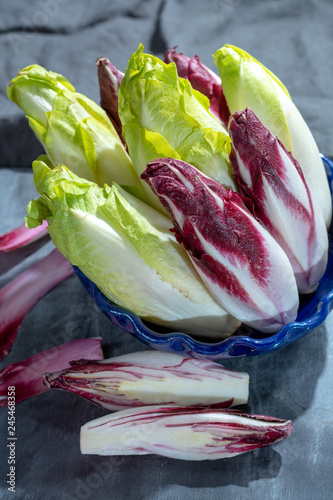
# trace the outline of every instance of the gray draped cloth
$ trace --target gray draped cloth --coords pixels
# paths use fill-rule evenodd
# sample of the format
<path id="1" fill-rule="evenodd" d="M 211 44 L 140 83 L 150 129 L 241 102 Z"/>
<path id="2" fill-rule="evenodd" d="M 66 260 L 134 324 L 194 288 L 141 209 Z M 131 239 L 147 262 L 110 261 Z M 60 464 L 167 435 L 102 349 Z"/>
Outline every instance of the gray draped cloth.
<path id="1" fill-rule="evenodd" d="M 36 63 L 63 74 L 78 91 L 99 102 L 99 93 L 95 60 L 103 55 L 123 71 L 131 54 L 143 43 L 146 51 L 162 57 L 164 51 L 176 45 L 188 55 L 198 54 L 203 62 L 214 70 L 212 54 L 226 42 L 241 47 L 269 68 L 283 81 L 313 133 L 321 152 L 333 158 L 332 28 L 333 4 L 332 0 L 216 0 L 209 2 L 194 0 L 101 0 L 94 2 L 86 0 L 12 0 L 1 4 L 0 27 L 0 191 L 0 234 L 20 225 L 25 217 L 27 203 L 36 193 L 32 180 L 31 163 L 42 151 L 23 114 L 6 96 L 6 86 L 21 68 Z M 184 462 L 156 456 L 116 457 L 82 456 L 79 449 L 79 426 L 106 412 L 73 395 L 58 391 L 50 391 L 18 404 L 16 410 L 16 499 L 43 500 L 98 499 L 201 500 L 234 499 L 311 500 L 333 497 L 333 394 L 332 389 L 333 363 L 333 320 L 330 316 L 323 325 L 299 341 L 280 351 L 263 356 L 224 361 L 225 366 L 250 373 L 250 399 L 245 411 L 294 420 L 294 431 L 290 438 L 276 445 L 226 460 L 198 462 Z M 100 312 L 74 275 L 55 288 L 37 304 L 24 320 L 12 350 L 1 362 L 0 368 L 43 350 L 76 338 L 102 336 L 106 357 L 144 349 L 144 345 L 109 322 Z M 52 243 L 47 238 L 31 246 L 0 257 L 1 287 L 50 251 Z M 1 499 L 13 498 L 7 488 L 8 462 L 0 464 Z M 7 412 L 4 407 L 0 412 L 2 427 L 1 454 L 6 457 Z"/>

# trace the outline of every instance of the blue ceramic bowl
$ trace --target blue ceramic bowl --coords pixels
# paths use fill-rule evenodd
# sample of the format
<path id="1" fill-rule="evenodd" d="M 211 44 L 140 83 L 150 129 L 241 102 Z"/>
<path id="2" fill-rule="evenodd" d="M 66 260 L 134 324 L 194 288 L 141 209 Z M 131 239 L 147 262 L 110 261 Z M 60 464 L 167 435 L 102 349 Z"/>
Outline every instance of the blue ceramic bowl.
<path id="1" fill-rule="evenodd" d="M 272 352 L 301 338 L 323 323 L 333 307 L 333 242 L 332 234 L 330 231 L 329 238 L 330 243 L 328 265 L 325 273 L 315 293 L 301 296 L 299 312 L 295 322 L 287 324 L 276 333 L 268 337 L 252 328 L 243 325 L 228 339 L 216 342 L 197 339 L 183 333 L 171 331 L 144 322 L 136 315 L 130 311 L 116 305 L 109 300 L 78 268 L 74 268 L 82 283 L 92 296 L 103 313 L 114 323 L 122 329 L 152 348 L 165 351 L 183 353 L 198 358 L 221 359 L 256 355 Z M 326 169 L 331 192 L 333 188 L 333 162 L 322 155 L 322 159 Z"/>

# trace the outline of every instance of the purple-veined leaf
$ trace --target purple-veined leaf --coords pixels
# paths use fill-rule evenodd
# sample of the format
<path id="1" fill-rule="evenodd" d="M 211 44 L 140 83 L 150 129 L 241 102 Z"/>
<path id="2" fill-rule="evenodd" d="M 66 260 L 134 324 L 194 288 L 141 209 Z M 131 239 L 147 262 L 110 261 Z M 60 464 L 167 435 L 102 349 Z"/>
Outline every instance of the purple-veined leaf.
<path id="1" fill-rule="evenodd" d="M 239 110 L 243 110 L 247 107 L 251 108 L 259 118 L 282 143 L 298 162 L 321 208 L 327 229 L 330 225 L 332 213 L 332 199 L 325 169 L 315 139 L 292 99 L 287 89 L 281 80 L 269 69 L 245 51 L 238 47 L 226 44 L 215 52 L 213 56 L 214 62 L 218 67 L 222 82 L 223 89 L 231 115 Z"/>
<path id="2" fill-rule="evenodd" d="M 170 403 L 183 406 L 221 404 L 227 407 L 247 403 L 249 378 L 247 373 L 229 370 L 217 363 L 209 360 L 201 360 L 164 352 L 154 351 L 144 351 L 124 355 L 101 361 L 92 361 L 82 360 L 70 362 L 70 367 L 60 372 L 44 374 L 45 383 L 51 388 L 60 388 L 74 393 L 90 401 L 109 410 L 117 410 L 153 404 Z"/>
<path id="3" fill-rule="evenodd" d="M 251 199 L 254 205 L 255 213 L 265 227 L 285 251 L 292 265 L 300 293 L 309 293 L 314 290 L 325 271 L 327 263 L 328 247 L 328 237 L 325 222 L 320 207 L 312 193 L 310 188 L 298 163 L 277 138 L 263 124 L 251 109 L 248 108 L 244 111 L 238 111 L 230 118 L 229 129 L 233 147 L 230 157 L 238 184 L 243 193 Z"/>
<path id="4" fill-rule="evenodd" d="M 74 272 L 71 265 L 56 248 L 50 254 L 20 274 L 13 280 L 0 290 L 0 359 L 7 355 L 13 344 L 21 324 L 28 313 L 37 302 L 37 301 L 58 284 L 70 276 Z"/>
<path id="5" fill-rule="evenodd" d="M 223 91 L 220 77 L 201 62 L 198 55 L 191 58 L 185 55 L 181 52 L 177 53 L 174 47 L 173 48 L 164 53 L 164 61 L 167 63 L 173 62 L 176 64 L 178 73 L 181 78 L 185 78 L 189 80 L 193 88 L 206 96 L 210 101 L 210 112 L 227 128 L 230 114 L 229 110 Z"/>
<path id="6" fill-rule="evenodd" d="M 296 318 L 299 300 L 296 282 L 291 265 L 284 251 L 247 208 L 241 195 L 225 188 L 190 165 L 182 161 L 166 158 L 150 162 L 142 176 L 148 183 L 170 214 L 178 240 L 183 244 L 199 274 L 215 298 L 228 312 L 241 321 L 263 332 L 272 333 Z"/>
<path id="7" fill-rule="evenodd" d="M 122 125 L 119 117 L 118 108 L 118 93 L 120 84 L 125 74 L 119 70 L 105 57 L 96 59 L 100 93 L 100 104 L 110 119 L 124 144 L 126 145 L 122 132 Z"/>
<path id="8" fill-rule="evenodd" d="M 0 253 L 9 252 L 25 246 L 47 235 L 47 223 L 45 220 L 42 224 L 35 228 L 29 229 L 26 227 L 25 223 L 18 227 L 0 236 Z"/>
<path id="9" fill-rule="evenodd" d="M 236 410 L 194 407 L 180 407 L 170 405 L 168 406 L 149 406 L 136 409 L 123 410 L 111 415 L 107 415 L 87 423 L 81 427 L 80 447 L 83 454 L 115 455 L 133 455 L 156 454 L 168 457 L 186 460 L 211 460 L 231 457 L 258 448 L 270 445 L 288 437 L 292 431 L 292 425 L 291 421 L 259 415 L 250 415 Z"/>
<path id="10" fill-rule="evenodd" d="M 61 370 L 67 368 L 72 360 L 80 357 L 97 360 L 103 359 L 103 354 L 101 348 L 101 338 L 84 338 L 70 341 L 64 344 L 56 346 L 31 356 L 20 362 L 12 363 L 0 371 L 0 406 L 8 406 L 8 387 L 15 387 L 15 402 L 16 404 L 26 399 L 46 391 L 49 389 L 43 382 L 43 373 L 47 370 Z"/>

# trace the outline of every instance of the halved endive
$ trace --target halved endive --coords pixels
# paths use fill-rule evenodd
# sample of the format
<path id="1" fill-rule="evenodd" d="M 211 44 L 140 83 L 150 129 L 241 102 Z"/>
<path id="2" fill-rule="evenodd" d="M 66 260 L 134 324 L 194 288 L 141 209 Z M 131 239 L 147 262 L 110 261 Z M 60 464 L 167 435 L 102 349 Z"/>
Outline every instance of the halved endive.
<path id="1" fill-rule="evenodd" d="M 182 247 L 177 243 L 173 234 L 169 231 L 171 224 L 169 219 L 137 199 L 115 184 L 110 187 L 106 185 L 102 188 L 93 183 L 78 177 L 63 166 L 51 170 L 44 161 L 35 161 L 33 165 L 35 184 L 41 198 L 31 201 L 28 208 L 27 226 L 33 227 L 47 220 L 49 233 L 55 245 L 72 264 L 76 266 L 102 290 L 104 294 L 117 304 L 129 309 L 144 319 L 154 323 L 202 335 L 222 338 L 231 334 L 239 324 L 238 320 L 228 314 L 211 296 L 201 281 Z"/>
<path id="2" fill-rule="evenodd" d="M 79 359 L 70 363 L 70 367 L 57 372 L 44 374 L 44 383 L 50 388 L 56 388 L 68 391 L 78 395 L 95 404 L 113 411 L 152 404 L 176 404 L 181 406 L 192 405 L 217 405 L 223 407 L 228 407 L 247 403 L 249 390 L 249 374 L 242 372 L 230 370 L 211 360 L 197 359 L 167 352 L 151 350 L 126 354 L 101 361 L 97 360 Z"/>
<path id="3" fill-rule="evenodd" d="M 327 227 L 331 224 L 332 204 L 327 178 L 317 145 L 313 136 L 301 114 L 292 100 L 288 91 L 282 82 L 268 69 L 246 52 L 237 47 L 227 44 L 215 52 L 213 57 L 221 76 L 223 91 L 231 114 L 249 107 L 258 117 L 265 126 L 278 138 L 299 164 L 309 185 L 318 201 Z"/>
<path id="4" fill-rule="evenodd" d="M 80 446 L 82 454 L 115 455 L 135 455 L 156 454 L 172 458 L 186 460 L 211 460 L 232 457 L 242 453 L 273 444 L 289 437 L 293 429 L 291 421 L 268 416 L 247 414 L 237 410 L 194 407 L 180 407 L 176 405 L 156 405 L 124 410 L 92 420 L 81 427 Z"/>

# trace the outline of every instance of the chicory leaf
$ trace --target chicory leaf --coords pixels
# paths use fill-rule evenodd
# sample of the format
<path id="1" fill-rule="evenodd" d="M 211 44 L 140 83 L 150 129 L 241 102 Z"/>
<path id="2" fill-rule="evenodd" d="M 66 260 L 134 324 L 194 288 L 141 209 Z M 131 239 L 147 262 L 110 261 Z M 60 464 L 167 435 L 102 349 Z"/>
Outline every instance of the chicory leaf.
<path id="1" fill-rule="evenodd" d="M 96 62 L 98 72 L 98 76 L 100 92 L 100 102 L 102 109 L 104 109 L 114 126 L 123 142 L 125 145 L 125 141 L 122 134 L 122 125 L 119 117 L 118 108 L 118 100 L 119 86 L 125 74 L 119 70 L 106 58 L 98 58 Z"/>
<path id="2" fill-rule="evenodd" d="M 305 177 L 319 204 L 327 227 L 329 227 L 332 213 L 332 201 L 325 171 L 316 142 L 312 134 L 283 83 L 269 70 L 249 54 L 241 49 L 231 45 L 225 45 L 214 54 L 214 60 L 219 70 L 222 82 L 223 89 L 231 114 L 249 107 L 257 115 L 260 120 L 282 143 L 300 165 Z"/>
<path id="3" fill-rule="evenodd" d="M 238 184 L 241 188 L 242 192 L 252 200 L 256 215 L 264 226 L 282 247 L 286 253 L 292 265 L 300 294 L 313 292 L 326 269 L 328 254 L 328 237 L 324 219 L 319 206 L 308 185 L 298 163 L 282 144 L 261 122 L 252 110 L 248 108 L 244 111 L 239 111 L 233 114 L 229 123 L 229 131 L 232 141 L 233 149 L 230 157 Z"/>
<path id="4" fill-rule="evenodd" d="M 118 98 L 119 106 L 119 114 L 123 127 L 123 133 L 135 168 L 138 175 L 143 172 L 148 162 L 161 157 L 170 157 L 182 159 L 193 164 L 199 169 L 226 186 L 235 188 L 232 172 L 229 160 L 230 142 L 227 132 L 220 122 L 213 117 L 209 111 L 210 102 L 207 97 L 193 89 L 189 81 L 178 76 L 175 63 L 166 64 L 158 58 L 144 52 L 141 44 L 138 49 L 131 57 L 120 86 Z M 153 203 L 155 198 L 149 191 L 146 185 L 145 189 Z"/>
<path id="5" fill-rule="evenodd" d="M 276 332 L 285 324 L 295 320 L 299 302 L 297 286 L 291 265 L 284 251 L 247 208 L 239 194 L 225 188 L 200 172 L 193 166 L 179 160 L 169 159 L 160 159 L 148 164 L 146 170 L 142 176 L 154 191 L 171 216 L 177 238 L 184 246 L 198 272 L 217 301 L 231 314 L 247 324 L 263 332 L 270 333 Z"/>
<path id="6" fill-rule="evenodd" d="M 45 220 L 44 223 L 36 228 L 30 229 L 26 227 L 25 223 L 18 227 L 0 236 L 0 253 L 9 252 L 25 246 L 44 237 L 47 233 L 47 224 Z"/>
<path id="7" fill-rule="evenodd" d="M 61 282 L 73 274 L 73 269 L 69 262 L 59 253 L 55 248 L 50 254 L 20 274 L 0 290 L 0 359 L 7 355 L 13 344 L 21 324 L 28 313 L 38 301 L 42 297 L 54 287 Z"/>
<path id="8" fill-rule="evenodd" d="M 85 338 L 81 339 L 73 340 L 67 343 L 53 347 L 33 355 L 22 361 L 10 364 L 0 371 L 0 406 L 8 406 L 8 387 L 15 386 L 15 400 L 16 404 L 26 399 L 45 392 L 50 388 L 43 383 L 43 373 L 47 370 L 59 370 L 66 369 L 73 359 L 82 358 L 89 360 L 99 360 L 103 359 L 103 354 L 101 348 L 101 338 Z"/>
<path id="9" fill-rule="evenodd" d="M 174 48 L 164 53 L 164 62 L 169 63 L 173 62 L 176 64 L 178 74 L 181 78 L 185 78 L 189 80 L 193 88 L 203 94 L 209 99 L 210 103 L 209 110 L 221 123 L 227 130 L 230 113 L 223 91 L 220 77 L 201 62 L 198 55 L 190 58 L 181 52 L 178 54 Z"/>
<path id="10" fill-rule="evenodd" d="M 26 114 L 30 125 L 36 136 L 42 144 L 53 167 L 63 163 L 71 170 L 78 175 L 101 185 L 105 183 L 110 184 L 114 181 L 123 185 L 138 186 L 139 181 L 129 157 L 119 136 L 104 110 L 93 101 L 85 96 L 77 92 L 65 78 L 55 73 L 46 71 L 42 66 L 34 65 L 21 70 L 7 88 L 8 97 L 20 107 Z"/>

